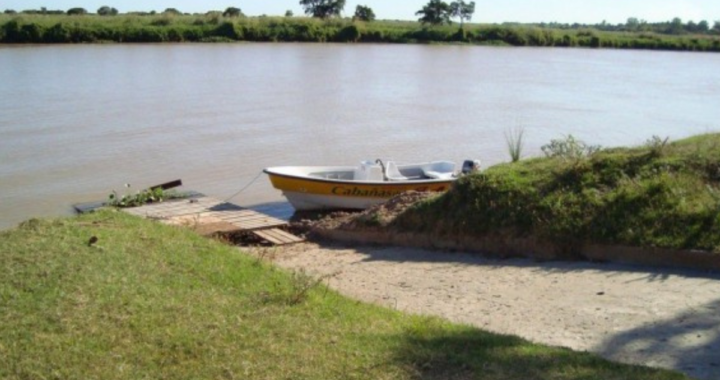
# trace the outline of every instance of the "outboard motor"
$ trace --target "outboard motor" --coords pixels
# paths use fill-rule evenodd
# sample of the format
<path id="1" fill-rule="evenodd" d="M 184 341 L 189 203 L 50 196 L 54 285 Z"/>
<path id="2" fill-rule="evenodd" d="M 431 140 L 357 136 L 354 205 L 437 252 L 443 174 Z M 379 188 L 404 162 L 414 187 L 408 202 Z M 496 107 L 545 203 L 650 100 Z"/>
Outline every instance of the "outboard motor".
<path id="1" fill-rule="evenodd" d="M 481 164 L 480 160 L 465 160 L 462 165 L 461 174 L 466 175 L 471 173 L 480 171 L 481 165 Z"/>

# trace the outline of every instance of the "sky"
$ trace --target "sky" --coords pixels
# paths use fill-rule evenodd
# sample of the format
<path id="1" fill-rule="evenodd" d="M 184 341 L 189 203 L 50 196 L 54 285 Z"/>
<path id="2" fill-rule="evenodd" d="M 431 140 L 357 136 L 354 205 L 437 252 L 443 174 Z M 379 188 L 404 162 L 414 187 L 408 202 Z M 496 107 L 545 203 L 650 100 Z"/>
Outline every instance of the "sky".
<path id="1" fill-rule="evenodd" d="M 472 21 L 484 23 L 521 22 L 525 23 L 536 22 L 584 23 L 593 24 L 604 21 L 615 24 L 626 22 L 629 17 L 633 17 L 650 22 L 668 21 L 678 16 L 685 22 L 706 20 L 711 23 L 720 20 L 720 0 L 522 0 L 486 1 L 476 0 L 476 10 Z M 247 16 L 270 15 L 284 15 L 287 10 L 291 10 L 295 15 L 302 15 L 304 11 L 297 0 L 90 0 L 0 0 L 0 11 L 6 9 L 20 10 L 45 8 L 66 10 L 73 7 L 82 7 L 93 13 L 104 4 L 116 8 L 121 12 L 161 10 L 168 8 L 174 8 L 187 13 L 204 13 L 210 10 L 223 10 L 231 6 L 240 8 Z M 415 14 L 429 0 L 347 0 L 343 15 L 351 16 L 358 4 L 372 7 L 378 19 L 401 20 L 418 20 Z"/>

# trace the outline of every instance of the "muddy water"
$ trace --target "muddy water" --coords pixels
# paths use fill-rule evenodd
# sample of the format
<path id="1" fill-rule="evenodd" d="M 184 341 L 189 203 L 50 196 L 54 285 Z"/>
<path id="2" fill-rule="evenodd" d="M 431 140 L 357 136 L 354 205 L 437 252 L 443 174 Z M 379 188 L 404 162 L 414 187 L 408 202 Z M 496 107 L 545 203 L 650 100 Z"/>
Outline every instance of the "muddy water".
<path id="1" fill-rule="evenodd" d="M 503 132 L 521 126 L 526 132 L 525 156 L 540 155 L 540 145 L 569 133 L 590 143 L 609 146 L 641 144 L 653 135 L 675 138 L 720 130 L 720 54 L 570 49 L 538 49 L 453 46 L 295 44 L 182 44 L 178 45 L 0 46 L 0 228 L 7 228 L 30 217 L 70 214 L 71 203 L 103 199 L 113 190 L 123 193 L 128 182 L 131 190 L 182 177 L 187 187 L 224 199 L 255 179 L 264 167 L 277 165 L 352 164 L 364 159 L 386 158 L 401 161 L 480 158 L 485 166 L 508 160 Z M 252 205 L 283 200 L 262 175 L 246 191 L 233 199 L 237 204 Z"/>

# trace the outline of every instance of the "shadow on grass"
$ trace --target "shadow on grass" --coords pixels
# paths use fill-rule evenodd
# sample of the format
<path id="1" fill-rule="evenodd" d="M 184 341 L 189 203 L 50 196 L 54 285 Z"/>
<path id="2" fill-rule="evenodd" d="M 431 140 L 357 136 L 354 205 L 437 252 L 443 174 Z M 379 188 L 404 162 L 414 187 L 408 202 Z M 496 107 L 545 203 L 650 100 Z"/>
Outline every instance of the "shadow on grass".
<path id="1" fill-rule="evenodd" d="M 402 342 L 395 356 L 396 363 L 407 369 L 414 379 L 432 380 L 437 379 L 561 379 L 585 380 L 596 379 L 680 379 L 686 378 L 678 373 L 656 371 L 636 366 L 617 364 L 587 353 L 574 352 L 568 349 L 535 345 L 517 337 L 492 334 L 469 328 L 459 328 L 451 331 L 429 328 L 420 332 L 410 331 L 398 338 Z"/>
<path id="2" fill-rule="evenodd" d="M 365 262 L 382 261 L 404 263 L 441 263 L 460 266 L 479 266 L 498 269 L 507 267 L 526 268 L 537 273 L 555 274 L 585 272 L 592 273 L 604 273 L 609 277 L 625 273 L 637 274 L 637 278 L 631 281 L 662 282 L 674 276 L 705 279 L 712 281 L 720 281 L 720 273 L 679 268 L 659 267 L 611 263 L 603 263 L 583 261 L 542 261 L 520 258 L 504 259 L 488 258 L 476 253 L 459 253 L 446 251 L 372 245 L 339 245 L 335 243 L 321 243 L 324 249 L 341 251 L 350 247 L 360 253 L 366 255 Z"/>
<path id="3" fill-rule="evenodd" d="M 650 360 L 649 365 L 671 365 L 699 379 L 720 379 L 720 299 L 691 309 L 683 313 L 652 325 L 634 329 L 617 334 L 608 339 L 599 347 L 593 350 L 600 353 L 606 357 L 618 360 L 624 360 L 640 355 Z M 668 356 L 668 352 L 672 352 L 673 363 L 665 363 L 659 362 L 659 358 Z"/>

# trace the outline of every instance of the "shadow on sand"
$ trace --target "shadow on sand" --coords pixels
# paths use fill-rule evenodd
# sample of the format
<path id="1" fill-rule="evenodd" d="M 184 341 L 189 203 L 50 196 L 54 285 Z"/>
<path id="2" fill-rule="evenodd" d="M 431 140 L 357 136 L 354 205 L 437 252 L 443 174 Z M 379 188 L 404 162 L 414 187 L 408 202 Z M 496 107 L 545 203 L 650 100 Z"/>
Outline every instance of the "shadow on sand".
<path id="1" fill-rule="evenodd" d="M 644 358 L 649 358 L 648 366 L 671 366 L 699 379 L 715 380 L 720 378 L 720 317 L 720 297 L 716 300 L 690 309 L 685 312 L 667 320 L 660 321 L 651 325 L 619 333 L 607 339 L 602 345 L 593 350 L 608 358 L 625 361 L 635 355 L 640 355 Z M 666 356 L 669 351 L 673 353 L 671 363 L 663 362 L 659 357 Z"/>
<path id="2" fill-rule="evenodd" d="M 698 379 L 720 379 L 720 293 L 717 300 L 685 308 L 673 317 L 664 320 L 659 318 L 650 325 L 614 333 L 591 351 L 610 359 L 625 362 L 643 363 L 652 367 L 674 368 Z M 490 259 L 474 254 L 455 253 L 406 248 L 352 245 L 352 249 L 364 255 L 362 262 L 384 261 L 396 263 L 437 263 L 451 267 L 480 266 L 493 270 L 509 267 L 523 268 L 541 275 L 551 275 L 567 273 L 585 273 L 609 277 L 632 275 L 624 283 L 643 282 L 664 282 L 678 277 L 698 280 L 715 284 L 720 278 L 720 274 L 690 270 L 589 262 L 564 262 L 560 261 L 540 262 L 528 259 Z M 433 346 L 463 347 L 479 337 L 469 333 L 468 336 L 447 337 L 437 341 L 415 340 L 410 346 Z M 323 249 L 339 252 L 346 249 L 348 245 L 324 244 Z M 460 374 L 454 373 L 445 373 L 450 378 Z M 420 378 L 436 378 L 431 376 Z"/>
<path id="3" fill-rule="evenodd" d="M 499 269 L 506 267 L 526 268 L 537 273 L 558 274 L 576 272 L 583 272 L 604 273 L 609 277 L 615 276 L 619 273 L 630 273 L 637 274 L 637 278 L 632 281 L 662 282 L 674 276 L 705 279 L 712 281 L 720 281 L 720 273 L 709 271 L 702 271 L 689 269 L 661 267 L 654 267 L 638 265 L 581 261 L 541 261 L 530 259 L 517 258 L 505 259 L 488 258 L 479 254 L 450 252 L 446 251 L 372 245 L 341 244 L 325 242 L 320 244 L 324 249 L 340 251 L 349 247 L 367 256 L 363 261 L 369 262 L 376 261 L 384 261 L 400 263 L 405 262 L 422 262 L 443 263 L 460 266 L 480 266 Z"/>

